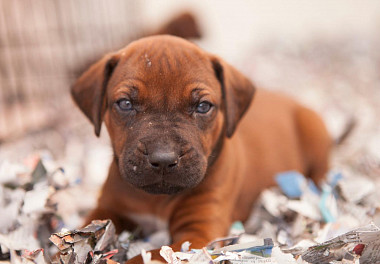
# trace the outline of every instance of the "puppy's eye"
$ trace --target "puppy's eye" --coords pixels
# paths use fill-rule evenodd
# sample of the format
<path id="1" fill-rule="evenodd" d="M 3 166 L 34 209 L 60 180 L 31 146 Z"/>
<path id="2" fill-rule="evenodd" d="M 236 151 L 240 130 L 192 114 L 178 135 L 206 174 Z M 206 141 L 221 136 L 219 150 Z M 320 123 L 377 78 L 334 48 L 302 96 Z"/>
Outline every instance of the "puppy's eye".
<path id="1" fill-rule="evenodd" d="M 208 112 L 209 112 L 213 105 L 210 102 L 204 101 L 202 102 L 197 105 L 196 112 L 199 113 L 204 114 Z"/>
<path id="2" fill-rule="evenodd" d="M 118 105 L 118 106 L 120 110 L 125 111 L 132 110 L 133 108 L 132 102 L 130 100 L 124 99 L 120 99 L 120 100 L 115 103 Z"/>

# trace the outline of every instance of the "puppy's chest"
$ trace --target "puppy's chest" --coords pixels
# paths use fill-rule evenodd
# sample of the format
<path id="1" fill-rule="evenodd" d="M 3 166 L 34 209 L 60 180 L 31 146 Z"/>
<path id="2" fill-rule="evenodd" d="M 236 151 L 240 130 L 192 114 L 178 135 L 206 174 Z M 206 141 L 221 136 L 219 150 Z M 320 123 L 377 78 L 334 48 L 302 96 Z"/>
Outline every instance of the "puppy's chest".
<path id="1" fill-rule="evenodd" d="M 169 220 L 174 210 L 181 200 L 181 196 L 153 195 L 137 190 L 134 188 L 129 189 L 127 188 L 121 188 L 120 192 L 114 193 L 114 197 L 120 197 L 123 199 L 118 199 L 112 206 L 118 212 L 122 218 L 131 220 L 140 227 L 144 235 L 148 235 L 157 231 L 168 230 Z M 118 208 L 115 208 L 116 204 Z"/>
<path id="2" fill-rule="evenodd" d="M 156 215 L 151 214 L 147 213 L 129 213 L 128 212 L 127 217 L 133 221 L 138 224 L 139 227 L 141 228 L 144 235 L 145 236 L 149 235 L 155 232 L 168 229 L 168 222 L 167 220 Z"/>

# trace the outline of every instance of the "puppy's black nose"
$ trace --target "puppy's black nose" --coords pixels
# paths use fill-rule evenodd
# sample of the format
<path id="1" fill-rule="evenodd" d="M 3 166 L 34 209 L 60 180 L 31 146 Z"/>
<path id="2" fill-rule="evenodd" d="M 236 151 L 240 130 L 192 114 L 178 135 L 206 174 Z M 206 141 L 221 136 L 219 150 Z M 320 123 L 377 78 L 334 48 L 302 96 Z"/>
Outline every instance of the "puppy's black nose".
<path id="1" fill-rule="evenodd" d="M 152 167 L 158 169 L 167 169 L 175 167 L 178 165 L 179 157 L 179 155 L 174 151 L 167 150 L 163 149 L 159 149 L 152 152 L 152 153 L 148 154 L 148 160 L 151 166 Z"/>

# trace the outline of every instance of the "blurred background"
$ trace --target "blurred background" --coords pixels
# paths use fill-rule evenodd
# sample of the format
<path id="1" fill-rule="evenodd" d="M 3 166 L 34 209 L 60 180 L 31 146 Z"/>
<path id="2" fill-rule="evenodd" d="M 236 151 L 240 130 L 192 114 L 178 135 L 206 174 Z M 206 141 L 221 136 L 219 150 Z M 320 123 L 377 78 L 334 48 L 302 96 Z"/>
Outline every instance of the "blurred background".
<path id="1" fill-rule="evenodd" d="M 233 1 L 175 0 L 158 1 L 152 0 L 91 0 L 74 1 L 27 0 L 23 1 L 0 0 L 0 162 L 8 159 L 21 160 L 35 151 L 47 150 L 52 160 L 64 168 L 68 177 L 80 178 L 87 185 L 99 186 L 106 175 L 112 155 L 105 129 L 102 129 L 101 139 L 97 139 L 89 122 L 73 103 L 69 93 L 70 86 L 86 68 L 106 53 L 121 48 L 133 40 L 146 35 L 160 33 L 182 34 L 210 52 L 220 55 L 248 76 L 259 87 L 280 91 L 292 95 L 304 104 L 318 111 L 324 118 L 333 137 L 337 137 L 351 120 L 355 120 L 355 128 L 339 158 L 372 175 L 378 175 L 380 164 L 379 116 L 380 112 L 380 2 L 368 0 L 357 1 L 347 0 L 325 1 L 316 0 L 302 1 L 289 1 L 261 0 L 255 1 L 237 0 Z M 184 12 L 191 12 L 193 19 L 186 15 L 179 17 Z"/>

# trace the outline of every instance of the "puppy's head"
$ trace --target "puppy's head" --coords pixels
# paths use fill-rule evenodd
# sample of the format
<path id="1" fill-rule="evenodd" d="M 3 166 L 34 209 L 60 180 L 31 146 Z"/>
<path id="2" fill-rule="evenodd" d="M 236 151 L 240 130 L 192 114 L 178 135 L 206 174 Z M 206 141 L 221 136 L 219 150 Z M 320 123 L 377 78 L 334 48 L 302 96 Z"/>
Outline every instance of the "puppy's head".
<path id="1" fill-rule="evenodd" d="M 99 135 L 102 122 L 104 121 L 110 135 L 116 160 L 122 177 L 136 187 L 155 194 L 172 194 L 197 186 L 205 176 L 207 169 L 216 158 L 225 136 L 232 137 L 238 123 L 252 100 L 254 88 L 250 81 L 231 66 L 220 59 L 205 52 L 193 44 L 180 38 L 167 36 L 156 36 L 138 40 L 116 53 L 107 55 L 93 66 L 79 78 L 72 88 L 72 96 L 80 108 L 95 126 L 95 133 Z"/>

